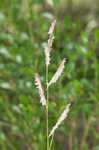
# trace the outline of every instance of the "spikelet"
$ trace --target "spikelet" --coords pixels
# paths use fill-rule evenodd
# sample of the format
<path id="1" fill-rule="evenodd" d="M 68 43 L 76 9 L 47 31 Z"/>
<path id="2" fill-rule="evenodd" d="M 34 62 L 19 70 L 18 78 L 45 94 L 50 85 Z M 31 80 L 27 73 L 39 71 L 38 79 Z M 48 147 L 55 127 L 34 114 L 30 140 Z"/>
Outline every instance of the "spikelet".
<path id="1" fill-rule="evenodd" d="M 43 89 L 41 84 L 39 75 L 36 73 L 35 76 L 35 84 L 39 90 L 40 98 L 40 102 L 43 104 L 41 105 L 46 105 L 46 99 L 45 98 Z"/>
<path id="2" fill-rule="evenodd" d="M 52 34 L 54 31 L 55 26 L 56 22 L 56 21 L 55 19 L 52 23 L 48 33 L 49 35 L 53 35 Z"/>
<path id="3" fill-rule="evenodd" d="M 48 33 L 50 36 L 48 41 L 48 45 L 49 49 L 52 47 L 52 43 L 54 38 L 54 29 L 56 24 L 56 20 L 55 19 L 52 23 Z"/>
<path id="4" fill-rule="evenodd" d="M 53 41 L 54 37 L 54 30 L 56 22 L 56 21 L 55 19 L 52 23 L 48 33 L 50 35 L 49 38 L 48 43 L 44 46 L 44 50 L 46 58 L 46 65 L 48 66 L 50 63 L 50 53 Z"/>
<path id="5" fill-rule="evenodd" d="M 44 49 L 45 55 L 46 57 L 45 56 L 46 60 L 46 65 L 48 66 L 50 63 L 50 53 L 47 43 L 45 46 L 44 44 Z"/>
<path id="6" fill-rule="evenodd" d="M 62 73 L 64 69 L 64 65 L 66 61 L 66 58 L 64 58 L 61 63 L 56 72 L 49 83 L 48 84 L 49 87 L 51 84 L 56 82 Z"/>
<path id="7" fill-rule="evenodd" d="M 49 135 L 49 137 L 53 135 L 55 131 L 65 118 L 66 118 L 69 111 L 69 108 L 71 104 L 68 104 L 63 112 L 58 120 L 56 124 L 52 129 Z"/>

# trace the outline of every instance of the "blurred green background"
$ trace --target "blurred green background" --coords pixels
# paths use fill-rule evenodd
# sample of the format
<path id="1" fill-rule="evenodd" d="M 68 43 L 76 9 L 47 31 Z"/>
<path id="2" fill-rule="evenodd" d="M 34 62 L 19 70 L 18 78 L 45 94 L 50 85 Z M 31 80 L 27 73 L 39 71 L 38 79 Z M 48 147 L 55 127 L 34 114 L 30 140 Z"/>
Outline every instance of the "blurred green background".
<path id="1" fill-rule="evenodd" d="M 45 109 L 41 105 L 39 95 L 34 83 L 34 72 L 39 72 L 43 86 L 45 87 L 45 59 L 43 45 L 48 40 L 48 32 L 51 22 L 56 18 L 55 38 L 51 54 L 51 64 L 49 67 L 49 80 L 50 80 L 60 63 L 65 56 L 68 60 L 64 72 L 56 84 L 52 85 L 49 90 L 50 94 L 49 99 L 50 102 L 49 107 L 49 128 L 51 129 L 64 109 L 66 104 L 72 101 L 73 104 L 67 119 L 64 121 L 55 134 L 52 150 L 99 150 L 99 60 L 99 0 L 27 0 L 0 0 L 0 150 L 46 150 L 46 133 Z"/>

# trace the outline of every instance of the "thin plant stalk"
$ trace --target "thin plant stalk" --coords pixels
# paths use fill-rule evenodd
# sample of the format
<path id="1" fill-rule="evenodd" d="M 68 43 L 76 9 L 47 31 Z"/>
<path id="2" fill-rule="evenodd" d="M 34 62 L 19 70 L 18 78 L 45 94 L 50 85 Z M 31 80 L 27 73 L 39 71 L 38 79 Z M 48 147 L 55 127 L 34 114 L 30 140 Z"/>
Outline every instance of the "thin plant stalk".
<path id="1" fill-rule="evenodd" d="M 54 134 L 53 134 L 51 139 L 49 147 L 50 147 L 49 150 L 51 150 L 52 145 L 54 136 Z"/>
<path id="2" fill-rule="evenodd" d="M 49 126 L 48 128 L 48 65 L 46 65 L 46 95 L 47 93 L 46 98 L 47 96 L 46 101 L 46 132 L 47 136 L 46 134 L 47 138 L 47 150 L 49 150 L 49 141 L 48 134 L 49 136 L 48 130 Z"/>

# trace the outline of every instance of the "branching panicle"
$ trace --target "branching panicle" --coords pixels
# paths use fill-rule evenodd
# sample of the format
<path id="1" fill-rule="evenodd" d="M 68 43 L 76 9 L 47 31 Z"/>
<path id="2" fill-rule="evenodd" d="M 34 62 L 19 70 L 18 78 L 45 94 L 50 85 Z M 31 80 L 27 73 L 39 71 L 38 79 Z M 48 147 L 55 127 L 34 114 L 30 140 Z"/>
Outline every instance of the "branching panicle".
<path id="1" fill-rule="evenodd" d="M 66 118 L 69 111 L 70 104 L 67 105 L 64 111 L 61 115 L 55 126 L 53 127 L 50 133 L 49 135 L 49 133 L 48 116 L 49 113 L 48 112 L 49 106 L 48 108 L 49 95 L 48 97 L 49 93 L 49 90 L 48 92 L 49 87 L 51 84 L 56 82 L 61 75 L 64 69 L 65 65 L 66 59 L 64 58 L 61 63 L 56 72 L 50 81 L 49 83 L 48 80 L 48 66 L 50 63 L 50 54 L 53 41 L 54 37 L 54 32 L 56 21 L 55 19 L 52 23 L 48 33 L 49 34 L 49 38 L 48 43 L 47 42 L 44 46 L 45 57 L 46 61 L 46 97 L 45 99 L 44 92 L 43 87 L 42 87 L 39 75 L 37 74 L 35 74 L 35 84 L 36 86 L 39 90 L 40 97 L 40 101 L 42 104 L 43 105 L 47 106 L 45 107 L 46 111 L 46 135 L 47 143 L 46 141 L 47 145 L 47 150 L 50 150 L 49 143 L 49 137 L 53 136 L 51 137 L 53 137 L 55 131 L 65 118 Z M 50 143 L 50 144 L 52 143 L 52 139 Z"/>

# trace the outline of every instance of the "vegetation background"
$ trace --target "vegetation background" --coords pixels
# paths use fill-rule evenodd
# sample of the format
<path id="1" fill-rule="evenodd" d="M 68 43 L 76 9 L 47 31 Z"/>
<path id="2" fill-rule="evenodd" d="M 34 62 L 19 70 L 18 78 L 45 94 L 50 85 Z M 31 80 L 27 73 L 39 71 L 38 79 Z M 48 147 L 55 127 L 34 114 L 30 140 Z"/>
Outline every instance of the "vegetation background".
<path id="1" fill-rule="evenodd" d="M 46 125 L 44 108 L 41 106 L 38 92 L 34 84 L 34 73 L 39 72 L 43 84 L 45 81 L 45 62 L 43 44 L 48 40 L 48 30 L 52 21 L 55 19 L 57 20 L 55 31 L 55 38 L 51 55 L 51 63 L 49 71 L 49 79 L 51 78 L 60 62 L 65 56 L 68 60 L 64 73 L 57 83 L 50 88 L 50 94 L 49 98 L 50 102 L 49 109 L 49 125 L 51 129 L 64 109 L 66 104 L 72 102 L 72 106 L 68 117 L 55 133 L 55 136 L 52 150 L 99 150 L 99 0 L 0 0 L 0 150 L 45 150 L 46 142 L 45 131 Z"/>

